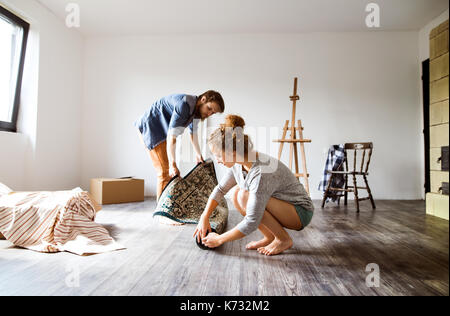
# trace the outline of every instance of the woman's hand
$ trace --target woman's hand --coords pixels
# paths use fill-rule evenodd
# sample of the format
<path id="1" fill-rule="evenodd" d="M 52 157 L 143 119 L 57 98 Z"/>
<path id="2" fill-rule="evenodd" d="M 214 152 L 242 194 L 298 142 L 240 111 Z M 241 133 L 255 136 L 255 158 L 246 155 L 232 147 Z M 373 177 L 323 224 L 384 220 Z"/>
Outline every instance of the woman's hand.
<path id="1" fill-rule="evenodd" d="M 210 224 L 209 219 L 202 216 L 196 229 L 193 236 L 196 237 L 197 241 L 200 242 L 209 232 L 210 234 L 212 230 Z"/>
<path id="2" fill-rule="evenodd" d="M 219 235 L 215 233 L 211 233 L 202 239 L 203 244 L 208 247 L 211 248 L 216 248 L 222 245 L 223 243 Z"/>

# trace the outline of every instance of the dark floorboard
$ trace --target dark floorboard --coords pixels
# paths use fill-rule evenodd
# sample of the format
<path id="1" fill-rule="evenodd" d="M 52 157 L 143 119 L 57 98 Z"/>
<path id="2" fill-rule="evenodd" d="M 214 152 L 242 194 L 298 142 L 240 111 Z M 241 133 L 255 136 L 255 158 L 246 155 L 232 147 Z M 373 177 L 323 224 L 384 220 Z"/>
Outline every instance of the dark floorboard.
<path id="1" fill-rule="evenodd" d="M 252 295 L 449 295 L 449 222 L 426 215 L 424 201 L 377 201 L 377 211 L 372 211 L 367 202 L 362 202 L 361 214 L 356 214 L 353 203 L 346 207 L 329 203 L 323 211 L 316 202 L 316 212 L 311 225 L 301 232 L 290 232 L 294 240 L 294 247 L 281 255 L 273 257 L 265 257 L 254 251 L 245 250 L 245 243 L 260 237 L 259 232 L 247 237 L 243 240 L 227 244 L 214 251 L 202 251 L 194 244 L 192 236 L 194 226 L 173 227 L 160 225 L 151 218 L 155 203 L 152 199 L 142 203 L 107 206 L 99 213 L 97 221 L 105 225 L 114 237 L 128 249 L 121 251 L 85 257 L 81 257 L 67 253 L 43 254 L 17 248 L 6 241 L 0 241 L 0 295 Z M 378 264 L 380 271 L 380 287 L 370 287 L 366 286 L 366 266 L 371 263 Z M 231 210 L 228 229 L 240 222 L 240 215 Z"/>

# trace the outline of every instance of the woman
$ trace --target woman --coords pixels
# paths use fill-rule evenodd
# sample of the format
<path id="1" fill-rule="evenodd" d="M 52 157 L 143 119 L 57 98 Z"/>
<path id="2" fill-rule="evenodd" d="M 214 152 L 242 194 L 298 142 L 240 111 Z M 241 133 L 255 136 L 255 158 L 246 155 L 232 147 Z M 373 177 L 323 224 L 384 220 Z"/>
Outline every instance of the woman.
<path id="1" fill-rule="evenodd" d="M 253 151 L 250 139 L 243 131 L 245 124 L 244 120 L 239 116 L 229 115 L 223 125 L 211 134 L 208 144 L 218 163 L 225 165 L 229 170 L 212 193 L 194 234 L 205 245 L 211 248 L 218 247 L 224 243 L 240 239 L 259 229 L 263 235 L 263 239 L 249 243 L 245 248 L 249 250 L 255 250 L 264 255 L 277 255 L 292 247 L 293 241 L 285 229 L 302 230 L 310 223 L 313 215 L 314 206 L 303 186 L 289 169 L 281 162 L 265 154 Z M 245 217 L 235 228 L 221 235 L 211 232 L 209 218 L 217 206 L 219 201 L 237 184 L 233 197 L 234 206 Z"/>

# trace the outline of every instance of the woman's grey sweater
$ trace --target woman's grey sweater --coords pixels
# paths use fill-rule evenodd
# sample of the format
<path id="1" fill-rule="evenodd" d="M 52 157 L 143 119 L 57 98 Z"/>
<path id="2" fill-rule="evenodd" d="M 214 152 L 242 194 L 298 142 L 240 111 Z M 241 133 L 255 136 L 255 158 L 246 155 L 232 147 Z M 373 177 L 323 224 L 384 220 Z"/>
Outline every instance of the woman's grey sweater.
<path id="1" fill-rule="evenodd" d="M 246 209 L 246 217 L 237 225 L 237 229 L 244 234 L 247 235 L 258 229 L 268 202 L 271 197 L 296 205 L 300 205 L 307 210 L 313 211 L 314 207 L 312 201 L 303 186 L 287 166 L 278 160 L 265 154 L 258 153 L 256 159 L 247 175 L 243 169 L 242 165 L 238 164 L 229 169 L 224 177 L 219 183 L 213 192 L 210 198 L 220 202 L 229 191 L 237 184 L 240 188 L 249 192 L 249 197 Z"/>

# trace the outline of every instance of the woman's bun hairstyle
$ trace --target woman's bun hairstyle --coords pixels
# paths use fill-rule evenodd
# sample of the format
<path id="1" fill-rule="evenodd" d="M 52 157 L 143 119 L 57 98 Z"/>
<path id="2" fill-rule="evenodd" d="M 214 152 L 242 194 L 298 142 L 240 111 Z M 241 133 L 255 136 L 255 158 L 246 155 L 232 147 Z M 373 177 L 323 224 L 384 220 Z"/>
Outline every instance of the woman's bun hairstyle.
<path id="1" fill-rule="evenodd" d="M 228 128 L 239 128 L 237 127 L 244 128 L 245 126 L 245 120 L 241 117 L 237 115 L 231 115 L 231 114 L 226 116 L 224 124 L 220 125 L 223 127 Z"/>
<path id="2" fill-rule="evenodd" d="M 224 151 L 232 151 L 236 152 L 239 148 L 243 148 L 244 152 L 242 154 L 246 157 L 248 157 L 248 153 L 252 150 L 253 146 L 249 137 L 249 136 L 244 133 L 245 121 L 243 118 L 237 115 L 227 115 L 224 123 L 220 125 L 220 127 L 210 135 L 208 142 L 212 147 L 220 148 Z M 231 144 L 226 142 L 226 138 L 232 140 Z"/>

